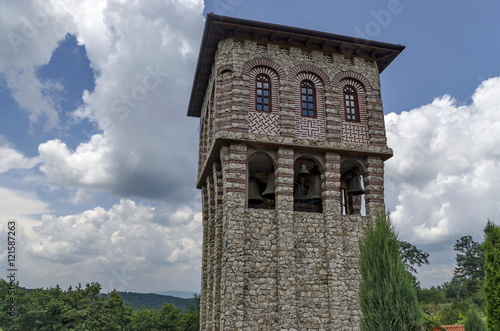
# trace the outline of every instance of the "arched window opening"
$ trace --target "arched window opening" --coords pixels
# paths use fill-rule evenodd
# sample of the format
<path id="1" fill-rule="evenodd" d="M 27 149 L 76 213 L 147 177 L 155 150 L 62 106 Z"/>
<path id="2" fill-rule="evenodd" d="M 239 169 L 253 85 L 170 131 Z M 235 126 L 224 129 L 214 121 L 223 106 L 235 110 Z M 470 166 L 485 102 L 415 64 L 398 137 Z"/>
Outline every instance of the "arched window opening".
<path id="1" fill-rule="evenodd" d="M 248 163 L 249 174 L 247 194 L 248 208 L 269 209 L 274 209 L 275 205 L 275 187 L 276 189 L 274 169 L 272 160 L 269 156 L 263 153 L 255 153 L 250 156 Z"/>
<path id="2" fill-rule="evenodd" d="M 358 98 L 356 89 L 350 85 L 346 85 L 343 90 L 345 111 L 346 120 L 349 121 L 360 122 L 359 107 Z"/>
<path id="3" fill-rule="evenodd" d="M 317 164 L 313 161 L 307 158 L 299 158 L 294 165 L 294 211 L 315 212 L 322 213 L 322 181 L 320 172 Z"/>
<path id="4" fill-rule="evenodd" d="M 269 76 L 264 74 L 260 74 L 256 76 L 256 84 L 255 88 L 256 94 L 256 101 L 255 103 L 257 111 L 261 111 L 270 112 L 271 110 L 271 80 Z"/>
<path id="5" fill-rule="evenodd" d="M 364 211 L 364 192 L 363 177 L 361 171 L 353 162 L 346 161 L 341 164 L 340 170 L 341 174 L 341 205 L 342 215 L 361 215 Z"/>
<path id="6" fill-rule="evenodd" d="M 308 80 L 303 80 L 301 83 L 301 112 L 302 116 L 311 117 L 316 117 L 316 94 L 315 87 L 312 81 Z"/>

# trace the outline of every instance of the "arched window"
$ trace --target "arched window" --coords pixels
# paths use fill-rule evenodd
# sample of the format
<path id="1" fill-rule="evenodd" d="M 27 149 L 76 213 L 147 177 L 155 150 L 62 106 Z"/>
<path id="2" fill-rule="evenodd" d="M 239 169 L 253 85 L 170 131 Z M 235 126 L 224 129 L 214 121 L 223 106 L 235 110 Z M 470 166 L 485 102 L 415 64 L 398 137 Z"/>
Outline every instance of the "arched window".
<path id="1" fill-rule="evenodd" d="M 352 85 L 346 85 L 343 91 L 346 120 L 349 121 L 359 122 L 360 120 L 359 109 L 358 98 L 356 90 Z"/>
<path id="2" fill-rule="evenodd" d="M 363 215 L 365 208 L 363 195 L 365 194 L 363 180 L 362 170 L 354 163 L 350 161 L 345 161 L 341 163 L 340 169 L 341 177 L 340 181 L 341 197 L 341 209 L 343 215 Z"/>
<path id="3" fill-rule="evenodd" d="M 319 169 L 315 162 L 307 158 L 299 158 L 294 165 L 294 211 L 315 212 L 322 213 L 322 181 Z"/>
<path id="4" fill-rule="evenodd" d="M 255 103 L 257 111 L 263 111 L 267 112 L 271 111 L 271 80 L 269 76 L 264 74 L 260 74 L 256 76 L 256 89 L 255 87 L 256 95 L 256 101 Z"/>
<path id="5" fill-rule="evenodd" d="M 248 160 L 248 168 L 249 174 L 248 183 L 247 198 L 248 208 L 269 209 L 274 209 L 275 205 L 275 190 L 276 186 L 273 162 L 270 156 L 264 153 L 257 152 L 251 155 Z"/>
<path id="6" fill-rule="evenodd" d="M 311 80 L 303 80 L 301 83 L 301 112 L 302 116 L 312 117 L 316 117 L 316 106 L 315 87 Z"/>

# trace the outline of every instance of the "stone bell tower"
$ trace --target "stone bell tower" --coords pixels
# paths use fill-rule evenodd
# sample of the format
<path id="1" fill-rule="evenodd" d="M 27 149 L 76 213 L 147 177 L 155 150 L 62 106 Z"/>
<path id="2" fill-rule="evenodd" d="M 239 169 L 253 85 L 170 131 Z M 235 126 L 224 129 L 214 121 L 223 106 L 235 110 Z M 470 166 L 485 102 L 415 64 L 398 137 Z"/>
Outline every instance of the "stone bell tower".
<path id="1" fill-rule="evenodd" d="M 208 14 L 205 27 L 187 116 L 200 117 L 199 168 L 197 186 L 202 190 L 203 210 L 203 243 L 201 317 L 201 330 L 359 330 L 360 314 L 357 295 L 359 286 L 358 241 L 371 217 L 383 204 L 383 162 L 393 155 L 386 142 L 379 75 L 404 48 L 403 46 L 284 26 Z"/>

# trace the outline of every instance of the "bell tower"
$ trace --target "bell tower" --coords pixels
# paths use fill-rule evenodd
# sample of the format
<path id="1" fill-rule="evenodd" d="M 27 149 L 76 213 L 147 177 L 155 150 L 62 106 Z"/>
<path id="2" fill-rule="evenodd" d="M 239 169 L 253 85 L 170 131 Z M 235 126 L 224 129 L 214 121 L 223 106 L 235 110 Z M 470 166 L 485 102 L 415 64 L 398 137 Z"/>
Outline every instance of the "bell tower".
<path id="1" fill-rule="evenodd" d="M 203 239 L 201 317 L 201 330 L 359 330 L 360 314 L 357 295 L 359 286 L 358 241 L 371 218 L 384 202 L 383 187 L 384 161 L 393 155 L 386 142 L 379 75 L 405 47 L 403 46 L 266 23 L 208 14 L 205 27 L 187 115 L 200 118 L 200 137 L 197 187 L 202 190 L 203 212 Z"/>

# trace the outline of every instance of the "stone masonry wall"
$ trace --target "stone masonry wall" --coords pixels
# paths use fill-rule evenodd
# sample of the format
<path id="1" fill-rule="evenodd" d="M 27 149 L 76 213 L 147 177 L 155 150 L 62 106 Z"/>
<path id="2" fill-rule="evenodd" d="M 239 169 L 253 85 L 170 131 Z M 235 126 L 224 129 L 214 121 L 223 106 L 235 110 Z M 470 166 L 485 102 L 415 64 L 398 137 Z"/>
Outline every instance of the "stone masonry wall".
<path id="1" fill-rule="evenodd" d="M 359 330 L 360 314 L 357 295 L 359 286 L 358 241 L 372 216 L 383 204 L 383 156 L 393 153 L 386 145 L 378 72 L 376 65 L 361 58 L 349 59 L 340 54 L 325 54 L 319 51 L 308 52 L 294 47 L 285 49 L 273 44 L 261 45 L 253 41 L 228 39 L 220 41 L 202 111 L 200 133 L 199 181 L 202 188 L 203 214 L 203 250 L 202 267 L 201 330 Z M 274 210 L 247 209 L 248 150 L 256 146 L 271 148 L 275 156 L 276 194 Z M 298 156 L 309 154 L 321 155 L 323 169 L 322 173 L 323 213 L 293 212 L 294 163 Z M 357 215 L 341 216 L 340 163 L 351 157 L 363 164 L 367 218 Z M 274 72 L 273 77 L 278 93 L 273 98 L 273 114 L 259 114 L 249 111 L 253 95 L 250 88 L 252 71 L 256 65 L 264 65 Z M 306 72 L 302 77 L 313 77 L 321 87 L 321 117 L 297 123 L 297 74 Z M 347 81 L 358 83 L 362 100 L 362 122 L 352 125 L 344 120 L 341 89 Z M 258 127 L 269 120 L 275 121 L 263 128 Z"/>
<path id="2" fill-rule="evenodd" d="M 222 147 L 220 151 L 220 163 L 214 163 L 214 169 L 204 191 L 204 227 L 202 294 L 201 311 L 201 330 L 359 330 L 360 313 L 357 298 L 359 283 L 358 252 L 358 242 L 368 221 L 366 216 L 340 216 L 339 198 L 340 154 L 330 152 L 325 154 L 325 170 L 322 175 L 324 183 L 324 213 L 293 212 L 293 165 L 296 157 L 304 154 L 291 148 L 281 147 L 277 149 L 276 182 L 276 210 L 246 209 L 246 159 L 248 147 L 242 143 L 231 143 Z"/>

